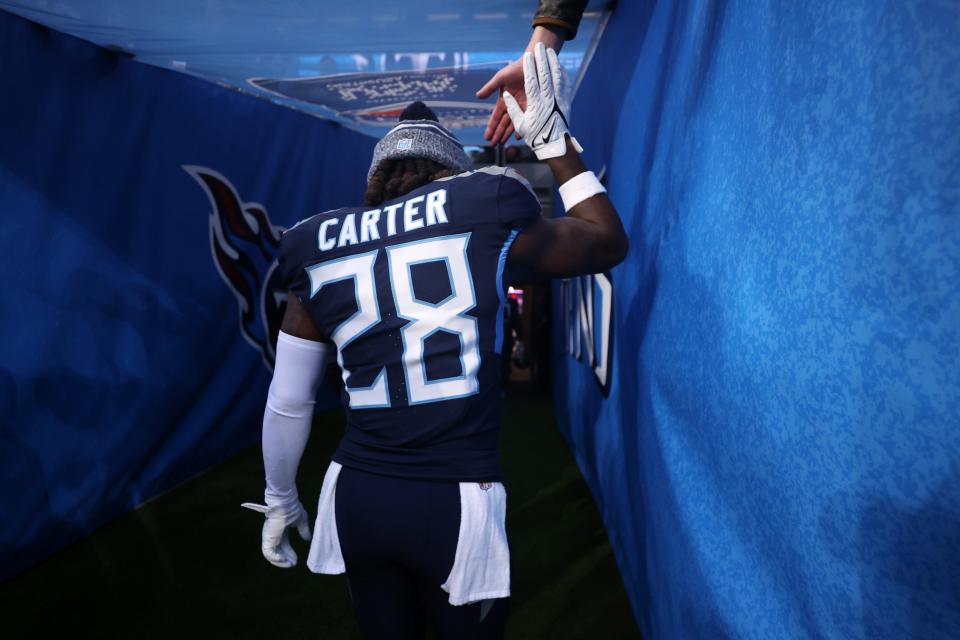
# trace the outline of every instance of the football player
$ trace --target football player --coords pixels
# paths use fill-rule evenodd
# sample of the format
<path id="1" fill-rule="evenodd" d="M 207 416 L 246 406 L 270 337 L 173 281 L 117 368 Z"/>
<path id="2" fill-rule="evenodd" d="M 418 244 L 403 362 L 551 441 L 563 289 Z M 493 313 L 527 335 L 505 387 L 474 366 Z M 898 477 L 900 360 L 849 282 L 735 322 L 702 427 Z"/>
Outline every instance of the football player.
<path id="1" fill-rule="evenodd" d="M 408 106 L 397 125 L 376 145 L 363 206 L 324 212 L 297 224 L 283 235 L 280 261 L 291 285 L 264 416 L 263 451 L 266 473 L 265 505 L 245 505 L 265 513 L 261 552 L 274 565 L 291 568 L 298 560 L 287 538 L 287 528 L 296 528 L 305 540 L 311 539 L 309 523 L 295 486 L 296 472 L 309 433 L 314 399 L 328 357 L 335 353 L 342 372 L 348 427 L 326 472 L 307 564 L 314 573 L 346 573 L 359 625 L 365 638 L 422 638 L 427 620 L 441 638 L 501 638 L 510 588 L 508 545 L 504 525 L 506 500 L 497 460 L 500 375 L 506 264 L 521 265 L 549 276 L 567 277 L 609 270 L 626 256 L 627 241 L 618 216 L 596 177 L 581 162 L 578 143 L 569 135 L 563 91 L 566 79 L 554 52 L 541 45 L 524 57 L 526 110 L 507 93 L 503 98 L 515 129 L 555 175 L 568 216 L 552 219 L 541 217 L 538 201 L 526 180 L 510 168 L 488 167 L 475 170 L 459 142 L 421 102 Z"/>

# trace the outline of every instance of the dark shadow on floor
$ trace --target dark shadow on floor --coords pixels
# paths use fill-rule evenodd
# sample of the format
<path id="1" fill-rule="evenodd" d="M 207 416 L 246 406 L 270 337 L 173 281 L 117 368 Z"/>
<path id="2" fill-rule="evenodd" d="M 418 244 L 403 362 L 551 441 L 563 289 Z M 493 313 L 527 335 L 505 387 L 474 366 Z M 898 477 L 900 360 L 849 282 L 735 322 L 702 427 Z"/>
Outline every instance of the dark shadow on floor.
<path id="1" fill-rule="evenodd" d="M 240 502 L 261 499 L 264 482 L 259 446 L 244 453 L 114 521 L 90 537 L 48 559 L 35 568 L 0 585 L 0 604 L 4 638 L 37 638 L 68 634 L 97 638 L 358 638 L 344 576 L 316 576 L 305 569 L 306 542 L 295 545 L 302 560 L 295 570 L 274 569 L 259 554 L 259 532 L 263 517 L 239 507 Z M 507 638 L 639 638 L 634 619 L 600 519 L 574 460 L 555 426 L 548 396 L 519 386 L 503 406 L 502 461 L 508 496 L 508 529 L 513 559 L 513 597 Z M 344 426 L 339 410 L 319 415 L 301 467 L 300 492 L 312 517 L 325 468 Z"/>

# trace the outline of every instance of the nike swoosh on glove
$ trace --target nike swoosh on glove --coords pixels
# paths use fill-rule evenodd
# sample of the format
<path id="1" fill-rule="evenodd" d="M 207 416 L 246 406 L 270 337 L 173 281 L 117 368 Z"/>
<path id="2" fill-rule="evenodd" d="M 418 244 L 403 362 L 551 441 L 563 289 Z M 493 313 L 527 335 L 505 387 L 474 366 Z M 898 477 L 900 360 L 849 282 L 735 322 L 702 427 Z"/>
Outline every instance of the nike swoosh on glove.
<path id="1" fill-rule="evenodd" d="M 308 542 L 311 538 L 311 534 L 308 516 L 306 511 L 298 499 L 291 503 L 270 506 L 247 502 L 240 506 L 265 514 L 266 520 L 263 524 L 261 550 L 265 559 L 273 565 L 283 568 L 291 568 L 297 564 L 298 556 L 290 544 L 287 527 L 295 527 L 303 540 Z"/>
<path id="2" fill-rule="evenodd" d="M 524 53 L 523 63 L 527 109 L 523 111 L 513 96 L 508 91 L 503 93 L 504 104 L 517 132 L 540 160 L 566 155 L 565 136 L 570 134 L 565 114 L 570 110 L 564 94 L 569 83 L 566 72 L 560 64 L 554 49 L 546 49 L 542 43 L 537 43 L 533 53 Z M 571 135 L 571 142 L 578 152 L 583 152 L 579 144 Z"/>

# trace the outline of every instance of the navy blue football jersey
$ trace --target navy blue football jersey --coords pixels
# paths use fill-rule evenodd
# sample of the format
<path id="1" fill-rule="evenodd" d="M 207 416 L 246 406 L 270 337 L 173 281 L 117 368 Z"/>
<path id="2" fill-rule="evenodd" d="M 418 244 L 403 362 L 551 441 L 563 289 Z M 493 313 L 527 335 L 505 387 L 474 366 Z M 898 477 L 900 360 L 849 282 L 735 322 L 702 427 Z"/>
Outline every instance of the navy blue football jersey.
<path id="1" fill-rule="evenodd" d="M 540 215 L 540 204 L 526 180 L 509 168 L 488 167 L 430 183 L 378 207 L 337 209 L 305 219 L 283 235 L 280 262 L 290 287 L 320 329 L 336 343 L 345 389 L 348 428 L 333 458 L 343 465 L 382 474 L 467 481 L 498 481 L 497 444 L 499 428 L 500 351 L 503 338 L 502 316 L 505 299 L 503 273 L 509 247 L 520 230 Z"/>

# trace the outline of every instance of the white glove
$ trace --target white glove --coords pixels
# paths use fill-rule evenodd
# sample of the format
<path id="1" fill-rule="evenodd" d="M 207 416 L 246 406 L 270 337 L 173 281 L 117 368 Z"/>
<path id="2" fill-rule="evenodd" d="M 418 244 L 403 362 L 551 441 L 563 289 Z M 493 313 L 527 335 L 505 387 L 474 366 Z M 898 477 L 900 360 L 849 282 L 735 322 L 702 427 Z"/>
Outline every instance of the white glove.
<path id="1" fill-rule="evenodd" d="M 276 567 L 289 568 L 297 565 L 297 555 L 289 541 L 287 527 L 296 527 L 301 538 L 305 541 L 311 540 L 311 532 L 307 512 L 297 498 L 285 504 L 267 506 L 254 503 L 242 503 L 242 507 L 265 514 L 266 520 L 263 526 L 261 548 L 264 558 Z"/>
<path id="2" fill-rule="evenodd" d="M 565 94 L 568 83 L 566 72 L 560 64 L 555 51 L 544 47 L 543 43 L 537 43 L 533 54 L 525 52 L 523 62 L 527 111 L 523 111 L 513 96 L 504 90 L 503 99 L 508 113 L 517 132 L 540 160 L 566 155 L 565 136 L 570 134 L 565 114 L 570 110 Z M 571 135 L 571 142 L 579 153 L 583 150 Z"/>

